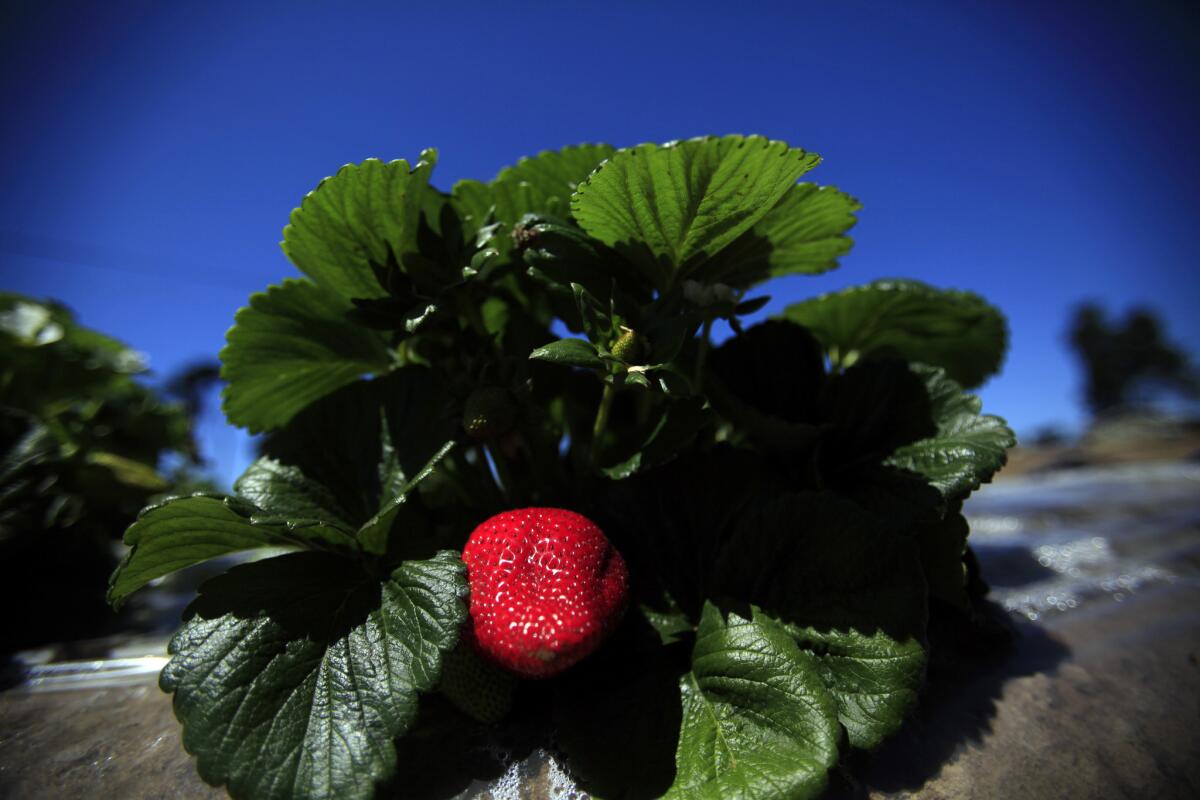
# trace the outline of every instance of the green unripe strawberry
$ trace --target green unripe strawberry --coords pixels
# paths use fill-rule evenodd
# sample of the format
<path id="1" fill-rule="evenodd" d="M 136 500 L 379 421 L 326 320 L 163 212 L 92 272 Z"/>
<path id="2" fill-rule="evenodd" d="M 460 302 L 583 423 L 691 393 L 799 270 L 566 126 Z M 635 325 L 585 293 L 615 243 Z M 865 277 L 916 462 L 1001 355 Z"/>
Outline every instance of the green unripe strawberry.
<path id="1" fill-rule="evenodd" d="M 643 354 L 644 342 L 637 332 L 622 325 L 620 335 L 611 343 L 610 350 L 611 354 L 627 363 L 637 363 Z"/>
<path id="2" fill-rule="evenodd" d="M 462 420 L 463 427 L 467 434 L 476 440 L 486 440 L 495 438 L 511 430 L 516 420 L 518 409 L 515 399 L 509 391 L 503 387 L 489 386 L 476 389 L 468 398 L 465 404 Z"/>
<path id="3" fill-rule="evenodd" d="M 440 681 L 439 690 L 457 708 L 478 721 L 490 724 L 498 722 L 506 716 L 511 709 L 516 678 L 509 673 L 485 661 L 478 656 L 469 642 L 462 640 L 456 648 L 445 655 Z"/>

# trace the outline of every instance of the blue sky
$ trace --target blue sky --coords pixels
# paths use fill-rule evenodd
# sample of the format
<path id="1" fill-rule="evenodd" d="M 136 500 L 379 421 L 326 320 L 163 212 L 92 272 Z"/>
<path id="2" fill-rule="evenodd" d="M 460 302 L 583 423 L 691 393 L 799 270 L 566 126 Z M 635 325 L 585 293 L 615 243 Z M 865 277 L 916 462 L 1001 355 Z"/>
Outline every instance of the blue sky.
<path id="1" fill-rule="evenodd" d="M 236 310 L 250 294 L 295 272 L 277 247 L 289 211 L 322 177 L 364 157 L 411 158 L 431 144 L 442 153 L 435 181 L 445 188 L 461 177 L 487 178 L 519 156 L 586 140 L 625 145 L 712 133 L 761 133 L 819 153 L 826 159 L 810 179 L 839 186 L 863 200 L 854 251 L 828 276 L 784 279 L 770 286 L 769 313 L 806 296 L 882 277 L 902 276 L 982 293 L 1009 315 L 1013 341 L 1005 371 L 982 390 L 985 406 L 1026 432 L 1048 423 L 1081 426 L 1080 375 L 1063 339 L 1071 307 L 1096 298 L 1117 312 L 1140 303 L 1160 310 L 1174 340 L 1200 351 L 1197 279 L 1200 195 L 1200 18 L 1187 4 L 1082 2 L 589 3 L 119 3 L 4 3 L 0 63 L 4 156 L 0 167 L 0 288 L 64 300 L 87 324 L 121 337 L 149 355 L 157 374 L 218 351 Z M 247 444 L 213 412 L 203 426 L 204 446 L 225 482 L 246 462 Z"/>

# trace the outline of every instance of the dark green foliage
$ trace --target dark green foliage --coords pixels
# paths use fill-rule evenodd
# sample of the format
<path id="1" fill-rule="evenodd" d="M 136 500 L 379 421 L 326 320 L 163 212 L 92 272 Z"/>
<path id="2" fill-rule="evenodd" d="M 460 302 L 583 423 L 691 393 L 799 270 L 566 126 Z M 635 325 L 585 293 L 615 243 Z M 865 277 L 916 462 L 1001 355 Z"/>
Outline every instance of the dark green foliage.
<path id="1" fill-rule="evenodd" d="M 912 280 L 887 280 L 856 287 L 795 304 L 785 309 L 784 316 L 808 328 L 824 345 L 832 362 L 838 366 L 849 366 L 862 357 L 888 355 L 941 368 L 960 385 L 969 388 L 980 384 L 1000 367 L 1007 344 L 1007 330 L 1003 316 L 981 298 L 969 292 L 939 290 Z"/>
<path id="2" fill-rule="evenodd" d="M 820 677 L 815 658 L 799 648 L 783 626 L 756 609 L 745 618 L 729 612 L 727 619 L 713 604 L 706 604 L 698 628 L 690 670 L 680 678 L 683 714 L 676 759 L 676 776 L 667 798 L 810 798 L 819 795 L 826 785 L 826 772 L 837 761 L 840 732 L 836 721 L 834 700 Z"/>
<path id="3" fill-rule="evenodd" d="M 436 685 L 445 651 L 456 645 L 459 627 L 466 617 L 464 568 L 455 553 L 443 552 L 429 560 L 405 562 L 380 581 L 369 579 L 353 562 L 302 552 L 239 567 L 206 583 L 187 612 L 188 619 L 169 645 L 174 657 L 159 678 L 163 689 L 175 693 L 175 712 L 186 721 L 183 746 L 197 756 L 200 775 L 213 784 L 226 784 L 235 797 L 291 798 L 295 797 L 370 798 L 376 783 L 389 778 L 395 768 L 394 739 L 405 732 L 417 717 L 417 694 Z"/>
<path id="4" fill-rule="evenodd" d="M 190 481 L 198 462 L 188 413 L 134 379 L 146 369 L 141 356 L 116 340 L 80 326 L 66 307 L 3 292 L 0 296 L 0 598 L 9 609 L 24 608 L 24 613 L 6 615 L 0 626 L 0 648 L 5 650 L 50 641 L 101 635 L 110 619 L 102 601 L 105 576 L 116 563 L 110 547 L 148 501 Z M 159 471 L 159 460 L 172 453 L 182 465 L 171 475 Z"/>
<path id="5" fill-rule="evenodd" d="M 1003 318 L 976 296 L 894 280 L 792 305 L 781 319 L 746 327 L 741 320 L 767 302 L 752 287 L 772 276 L 830 270 L 848 250 L 858 201 L 835 188 L 795 182 L 819 157 L 761 137 L 728 136 L 619 150 L 588 144 L 523 160 L 488 183 L 461 180 L 448 195 L 429 185 L 434 159 L 346 166 L 307 197 L 285 230 L 284 249 L 307 278 L 275 286 L 238 314 L 223 357 L 230 419 L 268 434 L 263 455 L 236 484 L 234 497 L 192 496 L 149 508 L 127 532 L 130 554 L 109 589 L 114 602 L 156 577 L 222 553 L 265 547 L 292 550 L 209 581 L 173 646 L 164 676 L 203 777 L 240 797 L 364 797 L 396 770 L 470 761 L 471 719 L 448 710 L 445 697 L 476 719 L 505 726 L 551 724 L 583 787 L 601 797 L 811 798 L 825 789 L 828 771 L 854 749 L 873 749 L 905 723 L 925 681 L 931 600 L 969 616 L 981 590 L 969 576 L 962 500 L 1001 467 L 1013 434 L 961 389 L 996 371 L 1006 345 Z M 534 685 L 486 671 L 461 643 L 463 568 L 455 555 L 475 525 L 500 510 L 533 505 L 572 508 L 598 521 L 628 562 L 635 606 L 607 645 L 556 680 Z M 738 334 L 715 348 L 708 335 L 718 319 Z"/>

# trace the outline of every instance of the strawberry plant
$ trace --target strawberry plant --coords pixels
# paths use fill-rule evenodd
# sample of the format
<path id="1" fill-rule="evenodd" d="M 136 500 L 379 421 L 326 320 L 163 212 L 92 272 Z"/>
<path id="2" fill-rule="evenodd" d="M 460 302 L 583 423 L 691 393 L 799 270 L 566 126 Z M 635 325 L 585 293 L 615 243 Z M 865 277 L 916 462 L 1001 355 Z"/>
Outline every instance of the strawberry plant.
<path id="1" fill-rule="evenodd" d="M 0 622 L 0 654 L 52 642 L 101 636 L 114 626 L 103 597 L 106 580 L 118 561 L 113 546 L 144 504 L 168 493 L 204 483 L 191 468 L 199 462 L 188 413 L 136 379 L 147 370 L 143 356 L 119 341 L 80 324 L 70 310 L 60 304 L 0 291 L 0 602 L 21 612 L 5 614 Z M 181 467 L 164 474 L 158 465 L 165 456 L 178 461 Z"/>
<path id="2" fill-rule="evenodd" d="M 971 567 L 962 502 L 1003 465 L 1013 433 L 966 391 L 997 371 L 1007 342 L 1002 316 L 976 295 L 893 279 L 813 298 L 755 325 L 745 321 L 768 302 L 758 287 L 776 276 L 824 273 L 848 252 L 859 203 L 838 189 L 799 181 L 819 157 L 762 137 L 727 136 L 621 149 L 587 144 L 520 160 L 488 183 L 464 179 L 445 192 L 433 187 L 434 151 L 410 163 L 366 160 L 322 181 L 292 213 L 281 247 L 303 275 L 270 287 L 237 313 L 222 356 L 228 420 L 265 436 L 262 452 L 227 496 L 193 494 L 146 508 L 125 537 L 130 550 L 109 587 L 114 604 L 166 573 L 235 551 L 270 549 L 204 584 L 173 641 L 162 677 L 202 777 L 238 798 L 369 798 L 412 783 L 470 749 L 477 731 L 540 730 L 586 789 L 599 796 L 788 798 L 820 795 L 832 767 L 894 735 L 914 708 L 927 673 L 930 617 L 973 618 L 983 586 Z M 734 332 L 718 345 L 713 329 Z"/>

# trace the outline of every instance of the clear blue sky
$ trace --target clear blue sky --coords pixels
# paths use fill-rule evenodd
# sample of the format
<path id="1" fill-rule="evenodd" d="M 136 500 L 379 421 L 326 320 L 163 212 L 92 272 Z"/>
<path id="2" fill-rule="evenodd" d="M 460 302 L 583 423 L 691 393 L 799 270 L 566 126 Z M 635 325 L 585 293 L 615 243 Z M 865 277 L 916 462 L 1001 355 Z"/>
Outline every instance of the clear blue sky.
<path id="1" fill-rule="evenodd" d="M 855 248 L 835 273 L 774 283 L 768 313 L 805 296 L 881 277 L 905 276 L 982 293 L 1009 314 L 1013 342 L 1004 372 L 983 389 L 984 404 L 1026 433 L 1047 422 L 1080 426 L 1080 375 L 1062 339 L 1071 307 L 1089 297 L 1118 310 L 1145 303 L 1161 311 L 1176 342 L 1200 351 L 1197 268 L 1200 249 L 1200 24 L 1194 4 L 1151 2 L 881 2 L 702 3 L 149 3 L 3 3 L 0 55 L 3 153 L 0 176 L 0 287 L 59 299 L 76 308 L 84 323 L 117 335 L 146 353 L 160 376 L 188 360 L 216 354 L 236 310 L 250 294 L 295 272 L 276 246 L 289 211 L 320 178 L 364 157 L 413 158 L 426 145 L 441 149 L 436 182 L 445 187 L 461 177 L 488 178 L 521 155 L 586 140 L 625 145 L 712 133 L 763 133 L 825 156 L 811 179 L 837 185 L 863 200 Z M 226 482 L 245 459 L 245 444 L 214 415 L 204 424 L 204 445 Z"/>

